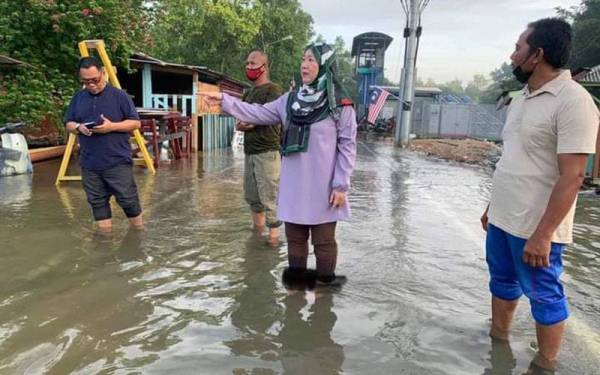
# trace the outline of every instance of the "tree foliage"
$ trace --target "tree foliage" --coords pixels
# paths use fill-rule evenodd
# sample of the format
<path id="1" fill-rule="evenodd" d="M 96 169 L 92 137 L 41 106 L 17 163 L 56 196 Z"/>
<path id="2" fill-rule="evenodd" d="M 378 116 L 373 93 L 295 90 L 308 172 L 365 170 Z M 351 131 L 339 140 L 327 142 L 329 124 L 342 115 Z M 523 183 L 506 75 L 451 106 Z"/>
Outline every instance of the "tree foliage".
<path id="1" fill-rule="evenodd" d="M 87 39 L 104 39 L 114 62 L 118 65 L 125 65 L 131 52 L 136 46 L 146 44 L 148 24 L 143 0 L 122 1 L 118 0 L 24 0 L 20 1 L 0 0 L 0 53 L 19 59 L 31 65 L 30 67 L 15 69 L 3 72 L 1 85 L 3 93 L 0 97 L 0 122 L 21 120 L 29 124 L 35 124 L 44 118 L 58 121 L 71 96 L 79 86 L 76 74 L 76 65 L 79 58 L 77 42 Z"/>
<path id="2" fill-rule="evenodd" d="M 313 33 L 311 16 L 303 11 L 298 0 L 34 0 L 0 0 L 0 53 L 25 61 L 31 67 L 0 72 L 0 122 L 20 120 L 35 124 L 44 118 L 52 118 L 57 124 L 69 99 L 79 86 L 75 67 L 79 56 L 77 42 L 87 39 L 104 39 L 114 64 L 122 68 L 128 66 L 128 59 L 133 51 L 147 52 L 165 60 L 209 67 L 240 79 L 244 79 L 244 59 L 250 51 L 257 48 L 264 49 L 271 57 L 272 78 L 285 86 L 299 69 L 300 58 Z"/>
<path id="3" fill-rule="evenodd" d="M 279 83 L 285 88 L 291 79 L 297 76 L 300 68 L 301 57 L 313 34 L 313 18 L 302 9 L 298 0 L 256 0 L 256 8 L 261 10 L 263 15 L 260 26 L 260 32 L 253 42 L 253 49 L 257 45 L 269 54 L 272 62 L 272 80 Z M 291 39 L 283 40 L 290 35 Z"/>
<path id="4" fill-rule="evenodd" d="M 354 101 L 358 103 L 358 89 L 355 72 L 354 71 L 354 66 L 352 62 L 351 52 L 345 47 L 345 43 L 342 37 L 338 36 L 333 44 L 334 49 L 336 52 L 338 65 L 337 68 L 337 76 L 341 84 Z"/>
<path id="5" fill-rule="evenodd" d="M 312 17 L 303 11 L 297 0 L 249 0 L 227 1 L 201 0 L 161 0 L 153 2 L 157 17 L 152 32 L 155 43 L 151 51 L 153 55 L 166 60 L 195 65 L 207 66 L 239 79 L 244 79 L 244 62 L 248 53 L 255 49 L 265 50 L 269 55 L 271 60 L 272 80 L 286 86 L 298 70 L 300 57 L 312 34 Z"/>
<path id="6" fill-rule="evenodd" d="M 558 14 L 572 21 L 574 35 L 572 53 L 569 65 L 572 69 L 584 67 L 592 67 L 600 64 L 600 0 L 583 0 L 580 5 L 569 9 L 557 8 Z"/>
<path id="7" fill-rule="evenodd" d="M 475 101 L 477 102 L 481 102 L 487 89 L 490 84 L 490 80 L 486 78 L 483 74 L 475 74 L 472 79 L 467 85 L 464 90 L 465 94 Z"/>
<path id="8" fill-rule="evenodd" d="M 495 103 L 501 94 L 506 91 L 513 91 L 521 89 L 524 85 L 516 80 L 512 72 L 513 68 L 510 63 L 501 63 L 501 66 L 491 72 L 490 75 L 492 82 L 482 96 L 481 101 L 485 103 Z"/>
<path id="9" fill-rule="evenodd" d="M 505 63 L 490 73 L 490 80 L 484 74 L 475 74 L 471 80 L 465 84 L 459 79 L 456 79 L 441 83 L 436 83 L 431 77 L 424 81 L 421 78 L 417 79 L 416 86 L 433 87 L 437 87 L 441 89 L 444 94 L 450 94 L 459 97 L 467 96 L 476 103 L 495 103 L 499 95 L 506 90 L 510 91 L 519 89 L 522 85 L 515 80 L 512 74 L 512 69 L 509 64 Z"/>
<path id="10" fill-rule="evenodd" d="M 463 82 L 459 79 L 455 79 L 453 80 L 442 83 L 441 82 L 438 86 L 443 92 L 461 97 L 465 95 L 463 84 Z"/>

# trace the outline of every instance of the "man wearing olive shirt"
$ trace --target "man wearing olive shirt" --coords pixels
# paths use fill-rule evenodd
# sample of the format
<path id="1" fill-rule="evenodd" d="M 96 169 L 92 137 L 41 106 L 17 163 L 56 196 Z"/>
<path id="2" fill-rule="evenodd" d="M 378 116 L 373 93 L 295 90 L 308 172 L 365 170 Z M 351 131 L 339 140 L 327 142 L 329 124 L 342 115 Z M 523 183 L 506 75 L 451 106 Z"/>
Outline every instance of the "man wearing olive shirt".
<path id="1" fill-rule="evenodd" d="M 276 202 L 281 158 L 279 153 L 281 130 L 281 124 L 266 126 L 257 126 L 239 121 L 236 125 L 236 129 L 244 132 L 245 171 L 244 176 L 244 188 L 245 200 L 249 205 L 252 212 L 253 222 L 255 230 L 262 234 L 265 226 L 269 228 L 269 236 L 268 243 L 277 245 L 279 237 L 279 228 L 282 223 L 277 219 Z M 246 62 L 246 76 L 252 83 L 252 88 L 244 94 L 243 100 L 250 103 L 264 104 L 274 100 L 282 95 L 282 89 L 270 81 L 268 56 L 260 50 L 254 50 L 248 56 Z"/>

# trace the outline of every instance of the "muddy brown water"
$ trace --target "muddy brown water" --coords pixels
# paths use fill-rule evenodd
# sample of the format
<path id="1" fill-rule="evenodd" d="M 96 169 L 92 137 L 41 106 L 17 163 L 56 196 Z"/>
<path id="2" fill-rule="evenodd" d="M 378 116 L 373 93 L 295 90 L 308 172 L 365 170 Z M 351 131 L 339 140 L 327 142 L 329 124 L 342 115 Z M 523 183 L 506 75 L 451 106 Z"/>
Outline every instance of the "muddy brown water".
<path id="1" fill-rule="evenodd" d="M 285 242 L 273 249 L 251 232 L 249 214 L 242 192 L 243 156 L 229 149 L 198 155 L 198 159 L 161 166 L 155 178 L 135 169 L 147 225 L 144 233 L 128 230 L 123 214 L 114 206 L 115 228 L 110 235 L 95 232 L 83 191 L 78 183 L 66 183 L 57 189 L 53 184 L 59 161 L 36 164 L 34 175 L 0 178 L 0 374 L 523 374 L 532 358 L 535 335 L 527 300 L 522 300 L 516 316 L 511 347 L 492 345 L 487 335 L 489 314 L 488 277 L 484 254 L 484 238 L 478 220 L 490 194 L 490 171 L 433 160 L 381 143 L 361 140 L 351 196 L 353 220 L 339 224 L 338 237 L 340 252 L 338 271 L 350 279 L 342 291 L 287 294 L 279 279 L 286 262 Z M 600 198 L 581 194 L 577 213 L 576 242 L 566 253 L 564 280 L 572 311 L 561 355 L 559 374 L 599 374 L 600 357 Z"/>

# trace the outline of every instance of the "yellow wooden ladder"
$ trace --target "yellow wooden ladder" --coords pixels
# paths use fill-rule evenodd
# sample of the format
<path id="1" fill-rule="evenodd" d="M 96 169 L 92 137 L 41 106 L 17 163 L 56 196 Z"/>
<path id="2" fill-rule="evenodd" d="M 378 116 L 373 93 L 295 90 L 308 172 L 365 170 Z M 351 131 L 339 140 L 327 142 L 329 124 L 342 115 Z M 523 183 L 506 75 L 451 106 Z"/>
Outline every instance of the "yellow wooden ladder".
<path id="1" fill-rule="evenodd" d="M 107 54 L 103 40 L 85 40 L 78 44 L 81 56 L 86 57 L 90 56 L 89 49 L 93 48 L 96 49 L 101 60 L 108 75 L 109 80 L 112 86 L 120 89 L 121 87 L 116 74 L 116 68 L 114 68 Z M 67 177 L 66 173 L 77 138 L 75 134 L 69 133 L 68 139 L 66 147 L 55 184 L 58 185 L 63 181 L 77 181 L 81 180 L 81 176 L 73 175 Z M 138 128 L 132 132 L 133 136 L 132 141 L 136 142 L 143 157 L 134 161 L 136 165 L 145 165 L 153 175 L 156 173 L 152 160 L 147 150 L 144 139 Z"/>

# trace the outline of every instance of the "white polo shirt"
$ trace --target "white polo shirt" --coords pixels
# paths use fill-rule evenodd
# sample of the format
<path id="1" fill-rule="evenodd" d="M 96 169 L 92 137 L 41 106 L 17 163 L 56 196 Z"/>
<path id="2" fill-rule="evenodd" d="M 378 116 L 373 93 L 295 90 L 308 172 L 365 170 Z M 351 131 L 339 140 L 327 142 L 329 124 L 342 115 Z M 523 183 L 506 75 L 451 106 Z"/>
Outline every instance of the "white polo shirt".
<path id="1" fill-rule="evenodd" d="M 527 239 L 533 234 L 546 210 L 553 189 L 559 178 L 558 154 L 590 154 L 595 152 L 600 114 L 590 94 L 580 85 L 571 79 L 571 73 L 566 69 L 559 76 L 532 93 L 525 87 L 523 96 L 514 99 L 510 105 L 503 133 L 503 153 L 494 173 L 492 194 L 488 214 L 489 222 L 515 236 Z M 552 241 L 558 243 L 571 243 L 573 222 L 576 201 L 560 224 L 552 237 Z"/>

